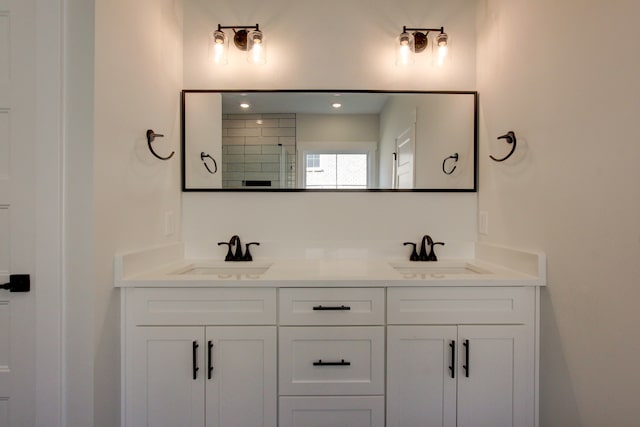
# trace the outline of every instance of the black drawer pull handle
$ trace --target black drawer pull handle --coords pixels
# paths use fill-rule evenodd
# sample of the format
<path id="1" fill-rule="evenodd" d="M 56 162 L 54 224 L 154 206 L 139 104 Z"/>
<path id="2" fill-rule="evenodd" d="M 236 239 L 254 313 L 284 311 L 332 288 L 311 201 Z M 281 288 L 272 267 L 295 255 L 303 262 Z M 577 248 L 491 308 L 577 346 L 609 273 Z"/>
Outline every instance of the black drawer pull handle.
<path id="1" fill-rule="evenodd" d="M 313 309 L 315 311 L 348 311 L 352 309 L 350 308 L 352 307 L 343 305 L 339 306 L 327 306 L 317 305 L 319 306 L 314 306 Z"/>
<path id="2" fill-rule="evenodd" d="M 198 372 L 199 368 L 197 365 L 197 350 L 199 346 L 197 343 L 197 341 L 193 341 L 192 344 L 192 351 L 193 361 L 192 359 L 193 365 L 193 380 L 197 380 L 197 370 Z"/>
<path id="3" fill-rule="evenodd" d="M 313 366 L 350 366 L 351 364 L 350 362 L 343 360 L 345 359 L 340 359 L 342 360 L 338 362 L 324 362 L 321 360 L 316 361 L 318 362 L 313 362 Z"/>

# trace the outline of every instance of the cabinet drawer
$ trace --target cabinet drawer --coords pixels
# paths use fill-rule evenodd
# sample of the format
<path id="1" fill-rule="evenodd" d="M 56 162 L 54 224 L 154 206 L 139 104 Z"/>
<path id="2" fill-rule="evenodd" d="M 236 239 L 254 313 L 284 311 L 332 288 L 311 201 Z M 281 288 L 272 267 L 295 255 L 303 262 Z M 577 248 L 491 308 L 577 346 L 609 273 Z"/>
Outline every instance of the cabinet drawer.
<path id="1" fill-rule="evenodd" d="M 384 289 L 380 288 L 310 288 L 308 289 L 280 289 L 280 325 L 384 325 Z"/>
<path id="2" fill-rule="evenodd" d="M 384 427 L 384 396 L 342 396 L 340 397 L 286 397 L 280 398 L 279 408 L 280 418 L 279 427 Z"/>
<path id="3" fill-rule="evenodd" d="M 126 302 L 132 306 L 126 311 L 132 315 L 136 325 L 249 325 L 276 324 L 276 289 L 239 288 L 235 289 L 224 288 L 154 289 L 137 288 L 129 290 L 131 298 Z"/>
<path id="4" fill-rule="evenodd" d="M 427 288 L 389 288 L 387 294 L 387 324 L 396 324 L 523 324 L 532 322 L 534 318 L 535 290 L 531 287 L 502 287 L 454 288 L 431 287 Z"/>
<path id="5" fill-rule="evenodd" d="M 384 327 L 281 327 L 279 334 L 279 387 L 281 395 L 367 395 L 384 394 Z"/>

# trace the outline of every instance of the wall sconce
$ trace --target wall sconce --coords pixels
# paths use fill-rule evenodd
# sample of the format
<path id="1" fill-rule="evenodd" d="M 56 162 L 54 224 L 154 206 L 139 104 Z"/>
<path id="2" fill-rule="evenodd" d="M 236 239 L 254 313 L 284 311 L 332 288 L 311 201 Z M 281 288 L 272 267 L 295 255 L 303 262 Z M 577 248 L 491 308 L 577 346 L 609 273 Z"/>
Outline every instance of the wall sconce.
<path id="1" fill-rule="evenodd" d="M 228 29 L 232 29 L 234 33 L 233 40 L 236 47 L 240 50 L 247 52 L 247 58 L 248 62 L 256 64 L 266 64 L 266 45 L 264 35 L 260 30 L 258 23 L 254 26 L 222 26 L 219 24 L 217 29 L 209 34 L 209 57 L 216 65 L 226 65 L 228 62 L 227 56 L 229 43 L 229 39 L 223 30 Z"/>
<path id="2" fill-rule="evenodd" d="M 396 44 L 396 64 L 402 66 L 414 63 L 414 54 L 425 51 L 431 43 L 432 48 L 437 56 L 436 60 L 438 65 L 442 65 L 448 53 L 449 37 L 444 31 L 444 27 L 436 28 L 408 28 L 404 25 L 402 32 L 397 39 Z M 430 32 L 439 32 L 430 43 L 429 38 Z"/>

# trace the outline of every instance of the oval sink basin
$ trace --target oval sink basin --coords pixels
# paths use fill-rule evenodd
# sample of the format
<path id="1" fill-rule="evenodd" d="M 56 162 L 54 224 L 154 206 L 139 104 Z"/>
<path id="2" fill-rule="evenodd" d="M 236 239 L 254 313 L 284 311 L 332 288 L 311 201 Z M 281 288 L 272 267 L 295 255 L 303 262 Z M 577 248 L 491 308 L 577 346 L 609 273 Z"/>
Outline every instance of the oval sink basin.
<path id="1" fill-rule="evenodd" d="M 271 266 L 271 264 L 257 264 L 240 263 L 236 264 L 215 265 L 203 264 L 192 264 L 171 273 L 177 275 L 237 275 L 258 276 L 264 274 Z"/>
<path id="2" fill-rule="evenodd" d="M 455 264 L 440 264 L 437 262 L 432 263 L 424 262 L 415 262 L 411 263 L 390 263 L 391 266 L 397 271 L 402 274 L 431 275 L 468 275 L 489 274 L 490 272 L 473 265 L 465 263 Z"/>

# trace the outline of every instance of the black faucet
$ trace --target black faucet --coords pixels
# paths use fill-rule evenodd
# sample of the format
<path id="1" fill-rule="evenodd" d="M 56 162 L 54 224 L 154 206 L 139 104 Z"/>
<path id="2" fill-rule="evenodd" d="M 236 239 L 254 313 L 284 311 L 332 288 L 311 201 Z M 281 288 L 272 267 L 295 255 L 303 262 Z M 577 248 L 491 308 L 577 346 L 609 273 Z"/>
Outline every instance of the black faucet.
<path id="1" fill-rule="evenodd" d="M 244 255 L 242 252 L 242 246 L 241 241 L 238 235 L 233 235 L 229 241 L 230 242 L 218 242 L 219 246 L 223 245 L 227 245 L 228 249 L 227 253 L 225 257 L 225 261 L 252 261 L 253 259 L 251 254 L 249 250 L 250 245 L 259 245 L 259 242 L 251 242 L 246 244 L 246 249 Z M 235 247 L 235 254 L 232 248 L 232 247 Z"/>
<path id="2" fill-rule="evenodd" d="M 410 242 L 404 242 L 404 245 L 412 245 L 413 249 L 409 259 L 412 261 L 437 261 L 437 257 L 434 250 L 434 245 L 446 245 L 442 242 L 434 242 L 432 238 L 428 235 L 424 235 L 421 242 L 421 246 L 419 255 L 416 251 L 417 244 Z"/>

